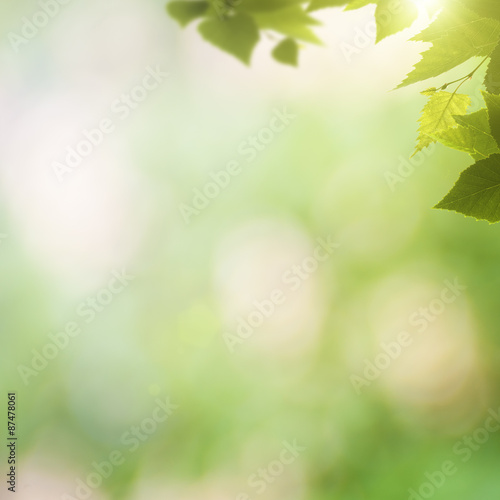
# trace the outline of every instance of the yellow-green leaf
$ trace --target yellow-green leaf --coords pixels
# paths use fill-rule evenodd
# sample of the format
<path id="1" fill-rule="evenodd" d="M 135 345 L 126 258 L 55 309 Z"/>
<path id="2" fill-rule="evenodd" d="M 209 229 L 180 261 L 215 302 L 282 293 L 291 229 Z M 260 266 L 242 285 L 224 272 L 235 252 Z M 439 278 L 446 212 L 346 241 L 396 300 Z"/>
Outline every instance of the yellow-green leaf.
<path id="1" fill-rule="evenodd" d="M 461 94 L 453 94 L 443 91 L 431 93 L 428 101 L 423 110 L 420 120 L 418 143 L 416 149 L 415 154 L 436 141 L 435 135 L 457 125 L 454 115 L 464 115 L 470 103 L 469 96 Z"/>

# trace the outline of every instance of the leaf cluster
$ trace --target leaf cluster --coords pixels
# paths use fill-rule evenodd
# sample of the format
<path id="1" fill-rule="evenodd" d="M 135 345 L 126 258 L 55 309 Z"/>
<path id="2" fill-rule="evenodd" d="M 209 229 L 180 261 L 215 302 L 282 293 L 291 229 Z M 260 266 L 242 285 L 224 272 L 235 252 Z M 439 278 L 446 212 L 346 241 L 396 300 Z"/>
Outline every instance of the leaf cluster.
<path id="1" fill-rule="evenodd" d="M 420 117 L 416 153 L 437 142 L 470 155 L 475 163 L 463 172 L 455 185 L 435 208 L 451 210 L 493 223 L 500 221 L 500 0 L 441 0 L 440 4 L 428 9 L 434 21 L 411 40 L 426 45 L 420 60 L 397 88 L 438 78 L 458 66 L 471 65 L 462 78 L 449 82 L 444 82 L 421 93 L 428 99 Z M 198 30 L 204 39 L 249 65 L 255 47 L 263 35 L 277 41 L 271 55 L 280 63 L 297 66 L 302 43 L 322 44 L 313 29 L 320 23 L 312 16 L 315 11 L 330 7 L 341 7 L 345 10 L 353 10 L 375 3 L 375 18 L 377 29 L 377 42 L 412 25 L 419 15 L 416 0 L 173 0 L 167 6 L 168 13 L 183 26 L 198 20 Z M 485 80 L 481 83 L 485 106 L 478 111 L 469 112 L 471 100 L 468 94 L 459 92 L 476 74 L 480 68 L 487 65 Z"/>

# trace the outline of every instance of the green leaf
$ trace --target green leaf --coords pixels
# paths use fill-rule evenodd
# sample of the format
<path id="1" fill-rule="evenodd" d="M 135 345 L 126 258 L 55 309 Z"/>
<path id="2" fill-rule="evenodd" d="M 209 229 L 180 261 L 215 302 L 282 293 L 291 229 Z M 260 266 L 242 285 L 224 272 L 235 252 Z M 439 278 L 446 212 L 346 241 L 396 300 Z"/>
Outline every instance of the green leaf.
<path id="1" fill-rule="evenodd" d="M 300 6 L 293 5 L 279 10 L 273 11 L 255 13 L 254 18 L 256 22 L 261 29 L 270 29 L 290 37 L 296 38 L 313 43 L 321 44 L 322 43 L 308 26 L 321 24 L 317 20 L 308 15 Z"/>
<path id="2" fill-rule="evenodd" d="M 492 154 L 500 152 L 500 150 L 497 143 L 491 134 L 488 110 L 484 108 L 476 112 L 467 115 L 457 116 L 454 117 L 458 124 L 469 128 L 475 132 L 477 139 L 477 145 L 482 144 L 476 148 L 479 154 L 489 156 Z M 476 157 L 475 159 L 481 159 Z"/>
<path id="3" fill-rule="evenodd" d="M 451 30 L 470 25 L 482 17 L 458 4 L 451 9 L 449 8 L 444 8 L 439 15 L 437 19 L 421 32 L 413 37 L 412 40 L 416 41 L 431 42 L 431 43 L 445 35 Z"/>
<path id="4" fill-rule="evenodd" d="M 469 154 L 476 160 L 484 159 L 495 153 L 500 153 L 500 149 L 491 134 L 488 119 L 488 113 L 485 107 L 477 112 L 466 115 L 460 115 L 454 116 L 458 126 L 434 134 L 433 137 L 444 145 Z"/>
<path id="5" fill-rule="evenodd" d="M 167 4 L 167 11 L 171 17 L 177 21 L 180 25 L 184 27 L 192 21 L 203 16 L 207 11 L 209 7 L 209 3 L 206 1 L 173 1 Z"/>
<path id="6" fill-rule="evenodd" d="M 259 39 L 259 31 L 255 22 L 252 17 L 238 13 L 233 16 L 223 19 L 208 19 L 202 23 L 198 28 L 204 39 L 223 50 L 233 55 L 246 64 L 249 64 L 253 50 Z"/>
<path id="7" fill-rule="evenodd" d="M 479 161 L 464 171 L 460 176 L 456 184 L 443 200 L 436 205 L 435 208 L 455 211 L 460 213 L 493 223 L 500 221 L 500 154 L 494 154 L 488 158 Z"/>
<path id="8" fill-rule="evenodd" d="M 225 0 L 229 3 L 231 3 L 236 6 L 234 7 L 241 12 L 249 12 L 247 13 L 260 12 L 273 11 L 278 10 L 289 7 L 293 5 L 299 5 L 305 1 L 301 0 Z M 223 0 L 219 0 L 220 2 L 225 1 Z"/>
<path id="9" fill-rule="evenodd" d="M 284 64 L 292 65 L 293 66 L 297 66 L 298 60 L 298 53 L 299 49 L 298 45 L 295 40 L 290 38 L 286 38 L 277 45 L 273 51 L 272 56 L 278 61 Z"/>
<path id="10" fill-rule="evenodd" d="M 472 128 L 480 132 L 491 136 L 491 133 L 489 123 L 488 112 L 486 108 L 483 108 L 473 113 L 462 115 L 455 115 L 454 118 L 457 123 L 462 126 Z"/>
<path id="11" fill-rule="evenodd" d="M 470 99 L 467 95 L 459 94 L 453 94 L 442 91 L 440 92 L 429 92 L 430 96 L 428 101 L 423 110 L 420 120 L 418 143 L 414 155 L 437 140 L 435 138 L 435 135 L 457 125 L 453 115 L 464 115 L 470 103 Z"/>
<path id="12" fill-rule="evenodd" d="M 490 94 L 486 92 L 482 92 L 485 101 L 487 106 L 489 118 L 489 122 L 491 134 L 498 144 L 500 145 L 500 96 L 498 95 Z"/>
<path id="13" fill-rule="evenodd" d="M 307 9 L 309 11 L 314 11 L 319 10 L 324 8 L 344 6 L 348 3 L 348 0 L 311 0 L 311 1 Z"/>
<path id="14" fill-rule="evenodd" d="M 495 94 L 500 94 L 500 44 L 498 44 L 492 53 L 490 61 L 485 78 L 485 84 L 486 88 L 490 93 Z"/>
<path id="15" fill-rule="evenodd" d="M 399 88 L 437 76 L 450 70 L 476 56 L 488 56 L 496 46 L 500 37 L 500 23 L 492 19 L 480 18 L 464 9 L 460 16 L 454 17 L 452 23 L 447 19 L 440 21 L 441 16 L 446 12 L 442 12 L 436 27 L 431 26 L 413 40 L 430 42 L 434 45 L 422 54 L 422 59 L 416 64 L 414 69 L 398 87 Z"/>
<path id="16" fill-rule="evenodd" d="M 377 2 L 377 0 L 351 0 L 345 9 L 346 11 L 351 10 L 355 10 Z"/>
<path id="17" fill-rule="evenodd" d="M 488 17 L 500 20 L 500 4 L 498 0 L 460 0 L 464 5 L 478 14 L 485 17 Z"/>
<path id="18" fill-rule="evenodd" d="M 377 29 L 376 43 L 389 36 L 411 26 L 418 16 L 418 9 L 414 3 L 410 0 L 400 0 L 396 3 L 392 0 L 378 0 L 375 14 Z"/>

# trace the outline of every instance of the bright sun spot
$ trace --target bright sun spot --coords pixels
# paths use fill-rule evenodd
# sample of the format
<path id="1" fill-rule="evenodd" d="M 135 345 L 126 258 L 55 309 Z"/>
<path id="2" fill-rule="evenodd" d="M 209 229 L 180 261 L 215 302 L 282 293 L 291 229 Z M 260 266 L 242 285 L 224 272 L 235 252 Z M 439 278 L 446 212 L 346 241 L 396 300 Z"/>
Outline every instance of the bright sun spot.
<path id="1" fill-rule="evenodd" d="M 426 10 L 428 14 L 429 13 L 428 11 L 432 9 L 432 10 L 436 10 L 439 8 L 440 4 L 440 0 L 412 0 L 414 4 L 416 4 L 419 9 L 422 10 Z"/>
<path id="2" fill-rule="evenodd" d="M 438 1 L 439 0 L 412 0 L 413 2 L 414 3 L 419 6 L 423 6 L 427 7 L 428 6 L 432 6 L 437 5 Z"/>

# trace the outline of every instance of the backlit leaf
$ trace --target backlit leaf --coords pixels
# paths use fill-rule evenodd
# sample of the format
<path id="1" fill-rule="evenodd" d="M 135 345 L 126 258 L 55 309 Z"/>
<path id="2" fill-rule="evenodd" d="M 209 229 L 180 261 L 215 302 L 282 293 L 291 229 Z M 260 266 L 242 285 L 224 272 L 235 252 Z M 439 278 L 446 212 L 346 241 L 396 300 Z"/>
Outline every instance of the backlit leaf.
<path id="1" fill-rule="evenodd" d="M 429 99 L 423 110 L 420 120 L 419 136 L 415 154 L 436 141 L 435 135 L 452 127 L 456 126 L 454 115 L 464 115 L 470 103 L 470 98 L 466 95 L 449 93 L 442 91 L 440 92 L 431 92 Z"/>

